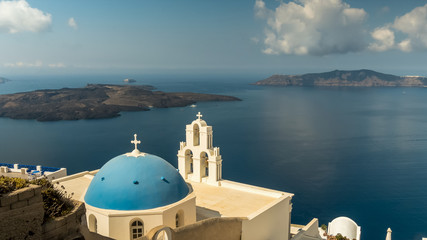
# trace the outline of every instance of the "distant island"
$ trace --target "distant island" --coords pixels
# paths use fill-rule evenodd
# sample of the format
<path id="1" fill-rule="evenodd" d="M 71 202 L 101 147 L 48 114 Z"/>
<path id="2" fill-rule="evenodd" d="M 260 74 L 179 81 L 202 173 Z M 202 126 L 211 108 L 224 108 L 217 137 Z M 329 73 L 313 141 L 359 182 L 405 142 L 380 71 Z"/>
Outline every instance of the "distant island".
<path id="1" fill-rule="evenodd" d="M 0 84 L 4 83 L 11 80 L 8 79 L 0 77 Z"/>
<path id="2" fill-rule="evenodd" d="M 120 116 L 120 111 L 146 111 L 153 108 L 181 107 L 204 101 L 240 101 L 237 97 L 210 94 L 206 94 L 183 92 L 169 92 L 153 91 L 155 87 L 146 85 L 116 85 L 90 84 L 83 88 L 66 88 L 55 90 L 42 90 L 4 95 L 0 95 L 0 117 L 6 117 L 14 119 L 35 119 L 39 121 L 48 121 L 69 120 L 110 118 Z"/>
<path id="3" fill-rule="evenodd" d="M 133 83 L 137 81 L 134 79 L 127 78 L 123 80 L 125 83 Z"/>
<path id="4" fill-rule="evenodd" d="M 334 87 L 427 87 L 427 78 L 420 76 L 399 76 L 381 73 L 370 70 L 363 69 L 361 70 L 346 71 L 338 70 L 321 73 L 312 73 L 300 75 L 274 75 L 266 79 L 254 83 L 254 85 L 285 86 L 311 86 Z"/>

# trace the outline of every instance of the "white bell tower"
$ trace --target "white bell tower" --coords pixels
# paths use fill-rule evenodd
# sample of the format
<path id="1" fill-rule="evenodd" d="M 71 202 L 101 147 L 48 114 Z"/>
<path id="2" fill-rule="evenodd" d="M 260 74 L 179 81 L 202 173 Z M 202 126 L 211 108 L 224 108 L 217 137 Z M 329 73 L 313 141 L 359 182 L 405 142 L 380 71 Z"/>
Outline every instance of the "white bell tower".
<path id="1" fill-rule="evenodd" d="M 213 136 L 212 127 L 207 125 L 205 121 L 201 119 L 202 116 L 200 112 L 196 115 L 197 119 L 190 124 L 186 126 L 186 142 L 180 142 L 180 148 L 178 152 L 178 168 L 180 173 L 184 179 L 196 182 L 204 182 L 213 185 L 220 186 L 219 182 L 222 178 L 222 160 L 219 147 L 213 147 Z"/>

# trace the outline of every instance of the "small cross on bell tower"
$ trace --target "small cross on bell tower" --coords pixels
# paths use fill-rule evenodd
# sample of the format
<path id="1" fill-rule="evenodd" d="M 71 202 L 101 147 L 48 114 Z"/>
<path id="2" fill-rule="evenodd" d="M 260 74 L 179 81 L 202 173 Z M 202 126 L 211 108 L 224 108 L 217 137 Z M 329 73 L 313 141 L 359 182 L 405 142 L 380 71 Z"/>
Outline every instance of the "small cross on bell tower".
<path id="1" fill-rule="evenodd" d="M 197 115 L 196 115 L 198 118 L 198 120 L 201 120 L 202 115 L 203 116 L 199 111 Z"/>

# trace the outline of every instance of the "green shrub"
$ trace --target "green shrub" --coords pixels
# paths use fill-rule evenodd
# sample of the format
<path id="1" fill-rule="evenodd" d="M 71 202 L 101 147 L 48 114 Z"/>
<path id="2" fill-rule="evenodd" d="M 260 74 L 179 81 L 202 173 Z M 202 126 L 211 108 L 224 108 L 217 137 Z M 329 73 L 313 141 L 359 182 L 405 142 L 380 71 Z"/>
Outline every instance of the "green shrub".
<path id="1" fill-rule="evenodd" d="M 14 178 L 10 177 L 0 176 L 0 197 L 3 193 L 4 194 L 14 191 L 18 189 L 24 188 L 28 186 L 28 181 L 24 179 L 18 178 Z"/>
<path id="2" fill-rule="evenodd" d="M 44 216 L 44 222 L 51 218 L 61 217 L 69 213 L 73 210 L 74 206 L 73 202 L 70 200 L 73 194 L 69 194 L 65 191 L 63 186 L 61 186 L 62 190 L 55 188 L 51 182 L 45 178 L 30 181 L 31 185 L 32 184 L 38 185 L 42 187 L 41 193 L 43 198 L 43 206 L 45 211 Z"/>
<path id="3" fill-rule="evenodd" d="M 54 186 L 48 179 L 44 178 L 29 181 L 25 179 L 17 178 L 10 177 L 0 176 L 0 195 L 8 193 L 26 187 L 30 184 L 38 185 L 41 186 L 41 194 L 43 199 L 44 215 L 44 222 L 51 218 L 61 217 L 67 214 L 73 210 L 74 205 L 71 199 L 73 194 L 69 194 L 65 191 L 63 186 L 61 186 L 62 189 L 55 188 Z"/>
<path id="4" fill-rule="evenodd" d="M 349 240 L 349 239 L 343 236 L 339 233 L 335 236 L 336 240 Z"/>
<path id="5" fill-rule="evenodd" d="M 326 231 L 327 230 L 327 226 L 324 224 L 322 224 L 321 227 L 322 230 Z"/>

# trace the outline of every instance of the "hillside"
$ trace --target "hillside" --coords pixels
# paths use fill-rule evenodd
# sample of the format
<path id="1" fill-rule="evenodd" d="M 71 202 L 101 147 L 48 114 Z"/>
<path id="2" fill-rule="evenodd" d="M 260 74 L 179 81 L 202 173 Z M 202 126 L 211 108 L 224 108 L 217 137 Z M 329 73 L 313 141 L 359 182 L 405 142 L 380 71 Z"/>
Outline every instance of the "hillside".
<path id="1" fill-rule="evenodd" d="M 146 111 L 152 108 L 182 107 L 203 101 L 237 101 L 241 99 L 229 96 L 183 92 L 171 92 L 151 91 L 155 88 L 151 86 L 123 85 L 112 85 L 90 84 L 83 88 L 66 88 L 55 90 L 40 90 L 29 92 L 0 95 L 0 117 L 6 117 L 16 119 L 35 119 L 39 121 L 47 121 L 68 120 L 89 119 L 110 118 L 120 116 L 120 111 Z"/>
<path id="2" fill-rule="evenodd" d="M 274 75 L 266 79 L 254 83 L 254 85 L 285 86 L 313 86 L 336 87 L 427 87 L 427 77 L 409 76 L 402 77 L 394 75 L 381 73 L 370 70 L 363 69 L 361 70 L 345 71 L 337 70 L 329 72 L 319 73 L 312 73 L 300 75 Z"/>

